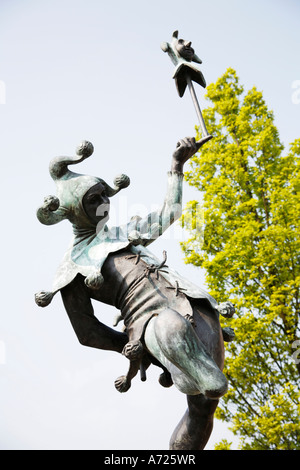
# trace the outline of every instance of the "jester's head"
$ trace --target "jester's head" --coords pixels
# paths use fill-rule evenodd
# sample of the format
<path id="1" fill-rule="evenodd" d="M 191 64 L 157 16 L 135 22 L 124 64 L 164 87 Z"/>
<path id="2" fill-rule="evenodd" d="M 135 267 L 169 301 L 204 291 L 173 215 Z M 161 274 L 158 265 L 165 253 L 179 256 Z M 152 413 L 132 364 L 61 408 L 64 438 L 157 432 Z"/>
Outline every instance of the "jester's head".
<path id="1" fill-rule="evenodd" d="M 92 144 L 87 141 L 83 141 L 76 150 L 76 157 L 58 157 L 53 159 L 50 163 L 49 169 L 51 177 L 55 181 L 57 190 L 57 197 L 46 198 L 43 205 L 37 210 L 37 216 L 40 222 L 46 225 L 53 225 L 67 218 L 72 223 L 74 228 L 78 230 L 94 229 L 100 225 L 104 225 L 108 218 L 110 205 L 110 198 L 131 183 L 129 177 L 123 174 L 116 177 L 114 181 L 115 188 L 110 187 L 102 178 L 75 173 L 69 170 L 68 165 L 78 163 L 92 155 L 94 149 Z"/>

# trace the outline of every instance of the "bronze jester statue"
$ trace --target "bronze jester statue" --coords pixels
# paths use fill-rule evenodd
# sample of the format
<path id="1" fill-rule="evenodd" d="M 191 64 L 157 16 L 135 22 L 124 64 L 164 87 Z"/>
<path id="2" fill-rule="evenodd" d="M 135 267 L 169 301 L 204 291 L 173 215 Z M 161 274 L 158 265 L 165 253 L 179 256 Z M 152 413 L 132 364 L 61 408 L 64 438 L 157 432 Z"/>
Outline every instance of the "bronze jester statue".
<path id="1" fill-rule="evenodd" d="M 68 167 L 79 163 L 92 155 L 94 149 L 90 142 L 85 141 L 78 147 L 75 157 L 57 157 L 50 162 L 50 174 L 56 184 L 57 196 L 47 196 L 43 204 L 37 211 L 37 217 L 42 224 L 52 225 L 68 218 L 73 228 L 73 239 L 58 269 L 51 292 L 42 291 L 35 296 L 36 303 L 43 308 L 50 303 L 54 294 L 60 291 L 65 308 L 80 343 L 87 346 L 123 353 L 130 360 L 128 373 L 116 379 L 115 386 L 121 392 L 128 391 L 132 379 L 140 368 L 143 372 L 152 363 L 164 369 L 159 380 L 162 386 L 175 385 L 179 391 L 187 395 L 188 409 L 171 437 L 170 449 L 203 450 L 212 431 L 213 417 L 219 398 L 227 391 L 227 380 L 222 372 L 224 357 L 224 340 L 231 340 L 229 331 L 222 331 L 219 321 L 219 313 L 230 318 L 235 310 L 229 301 L 219 305 L 207 292 L 182 277 L 168 266 L 166 251 L 159 260 L 148 250 L 148 246 L 154 241 L 182 214 L 182 184 L 184 163 L 195 154 L 202 142 L 197 143 L 194 138 L 186 138 L 178 142 L 172 158 L 171 170 L 168 174 L 167 191 L 161 209 L 143 218 L 133 217 L 127 224 L 109 228 L 107 224 L 109 218 L 110 200 L 119 190 L 128 186 L 131 180 L 125 175 L 116 176 L 113 188 L 100 178 L 72 172 Z M 119 311 L 125 327 L 123 333 L 100 322 L 94 313 L 91 298 L 116 307 Z"/>

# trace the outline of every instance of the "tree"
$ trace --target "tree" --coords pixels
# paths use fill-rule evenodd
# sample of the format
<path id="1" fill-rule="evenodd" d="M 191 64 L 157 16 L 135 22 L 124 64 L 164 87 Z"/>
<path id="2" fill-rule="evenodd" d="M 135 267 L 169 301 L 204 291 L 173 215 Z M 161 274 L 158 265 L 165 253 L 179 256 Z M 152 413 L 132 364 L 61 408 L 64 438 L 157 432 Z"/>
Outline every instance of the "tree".
<path id="1" fill-rule="evenodd" d="M 274 123 L 274 114 L 268 109 L 261 92 L 254 88 L 245 93 L 234 70 L 229 69 L 216 83 L 207 87 L 207 97 L 212 105 L 203 112 L 208 131 L 215 137 L 192 158 L 189 171 L 185 175 L 187 182 L 203 193 L 204 231 L 199 230 L 199 223 L 195 223 L 195 212 L 200 205 L 195 201 L 188 202 L 183 215 L 183 221 L 189 235 L 188 241 L 181 243 L 185 256 L 185 262 L 204 268 L 209 291 L 218 301 L 231 300 L 236 308 L 235 317 L 230 320 L 222 320 L 222 326 L 233 327 L 237 338 L 226 346 L 225 374 L 229 382 L 229 391 L 221 401 L 216 416 L 220 419 L 230 422 L 233 433 L 240 437 L 240 449 L 300 449 L 300 391 L 299 387 L 300 371 L 300 324 L 299 320 L 300 248 L 299 226 L 300 204 L 299 190 L 300 184 L 299 171 L 300 139 L 294 140 L 286 154 Z M 224 448 L 229 449 L 229 444 L 224 441 Z M 217 448 L 223 449 L 221 442 Z"/>

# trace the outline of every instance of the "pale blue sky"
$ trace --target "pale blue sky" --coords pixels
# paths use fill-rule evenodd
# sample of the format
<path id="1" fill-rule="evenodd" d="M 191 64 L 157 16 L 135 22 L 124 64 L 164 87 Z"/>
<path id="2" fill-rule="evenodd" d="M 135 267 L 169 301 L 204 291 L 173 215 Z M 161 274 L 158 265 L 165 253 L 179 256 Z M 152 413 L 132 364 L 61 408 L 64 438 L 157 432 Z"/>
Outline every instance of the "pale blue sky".
<path id="1" fill-rule="evenodd" d="M 44 311 L 33 302 L 34 292 L 51 287 L 52 278 L 71 237 L 71 227 L 67 222 L 51 227 L 41 226 L 34 215 L 44 196 L 54 192 L 54 185 L 48 173 L 49 160 L 59 154 L 73 154 L 78 143 L 84 139 L 93 141 L 95 154 L 80 166 L 77 171 L 100 176 L 111 183 L 116 173 L 125 172 L 131 177 L 131 186 L 114 199 L 114 210 L 122 221 L 136 210 L 147 210 L 163 202 L 167 173 L 177 140 L 194 133 L 196 115 L 188 92 L 182 99 L 178 97 L 172 77 L 173 65 L 160 48 L 161 42 L 170 40 L 173 31 L 178 28 L 180 36 L 191 40 L 198 56 L 203 60 L 201 69 L 208 83 L 215 81 L 229 67 L 235 68 L 246 89 L 255 85 L 263 93 L 268 105 L 274 112 L 281 139 L 285 145 L 299 137 L 300 109 L 293 86 L 300 80 L 299 54 L 300 46 L 300 4 L 298 0 L 211 0 L 207 2 L 200 0 L 103 1 L 89 0 L 0 0 L 0 82 L 5 84 L 5 103 L 0 104 L 0 150 L 4 168 L 1 187 L 2 205 L 3 287 L 0 329 L 0 391 L 0 449 L 167 449 L 169 437 L 186 408 L 185 397 L 173 388 L 165 390 L 157 382 L 159 369 L 150 370 L 145 384 L 136 378 L 129 392 L 121 395 L 114 389 L 114 379 L 125 372 L 128 360 L 115 354 L 86 348 L 79 344 L 65 314 L 59 294 Z M 178 232 L 170 231 L 165 238 L 156 242 L 151 248 L 159 256 L 167 248 L 169 264 L 194 282 L 204 284 L 203 273 L 183 264 Z M 94 311 L 111 327 L 115 311 L 98 303 Z M 228 434 L 225 427 L 217 421 L 208 448 Z M 185 185 L 184 202 L 198 195 Z M 206 106 L 203 89 L 197 86 L 196 91 L 202 107 Z"/>

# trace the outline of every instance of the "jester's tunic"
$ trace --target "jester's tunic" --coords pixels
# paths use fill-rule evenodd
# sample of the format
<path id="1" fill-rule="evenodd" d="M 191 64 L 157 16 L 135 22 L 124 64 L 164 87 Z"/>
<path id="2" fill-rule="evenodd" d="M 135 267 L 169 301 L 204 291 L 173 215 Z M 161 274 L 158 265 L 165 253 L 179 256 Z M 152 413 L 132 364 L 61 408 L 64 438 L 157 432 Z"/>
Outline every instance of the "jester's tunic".
<path id="1" fill-rule="evenodd" d="M 145 325 L 151 317 L 168 308 L 174 309 L 184 316 L 194 314 L 187 293 L 191 293 L 191 283 L 187 282 L 176 273 L 170 270 L 166 264 L 149 255 L 148 251 L 144 248 L 131 246 L 127 249 L 109 254 L 102 268 L 104 280 L 100 289 L 96 290 L 90 289 L 90 297 L 113 306 L 120 310 L 130 341 L 141 337 Z M 212 305 L 214 299 L 202 293 L 202 300 Z"/>

